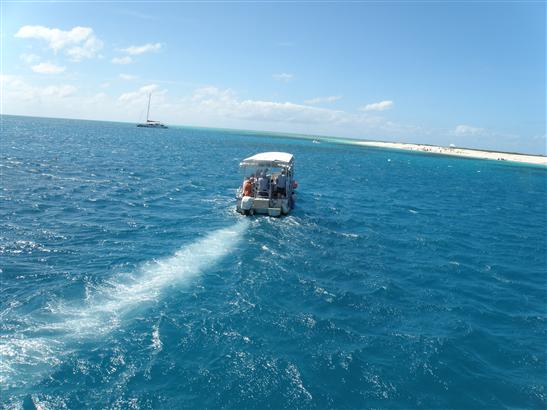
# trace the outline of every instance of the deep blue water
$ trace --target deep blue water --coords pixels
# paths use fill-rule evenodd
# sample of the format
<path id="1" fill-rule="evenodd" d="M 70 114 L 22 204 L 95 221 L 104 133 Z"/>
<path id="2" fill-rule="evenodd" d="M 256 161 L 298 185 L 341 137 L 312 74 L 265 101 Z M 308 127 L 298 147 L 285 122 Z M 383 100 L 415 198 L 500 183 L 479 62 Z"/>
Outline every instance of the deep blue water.
<path id="1" fill-rule="evenodd" d="M 547 170 L 535 167 L 401 152 L 227 131 L 179 128 L 148 130 L 125 124 L 5 116 L 1 139 L 1 172 L 0 243 L 1 265 L 0 407 L 11 408 L 235 408 L 546 408 L 546 286 Z M 286 218 L 244 217 L 234 212 L 234 192 L 240 182 L 239 159 L 270 149 L 294 153 L 299 191 L 296 210 Z"/>

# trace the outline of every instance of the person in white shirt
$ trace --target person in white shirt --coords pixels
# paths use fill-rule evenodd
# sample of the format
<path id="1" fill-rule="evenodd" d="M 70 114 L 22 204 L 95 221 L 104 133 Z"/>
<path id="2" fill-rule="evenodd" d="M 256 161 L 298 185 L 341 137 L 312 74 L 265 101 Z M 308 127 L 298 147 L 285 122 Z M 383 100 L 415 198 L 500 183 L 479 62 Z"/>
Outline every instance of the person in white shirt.
<path id="1" fill-rule="evenodd" d="M 262 172 L 259 177 L 258 180 L 258 195 L 264 197 L 270 196 L 269 195 L 269 179 L 266 177 L 265 172 Z"/>
<path id="2" fill-rule="evenodd" d="M 287 177 L 286 172 L 285 170 L 282 170 L 281 174 L 277 177 L 276 186 L 276 191 L 279 197 L 279 195 L 285 196 L 286 194 Z"/>

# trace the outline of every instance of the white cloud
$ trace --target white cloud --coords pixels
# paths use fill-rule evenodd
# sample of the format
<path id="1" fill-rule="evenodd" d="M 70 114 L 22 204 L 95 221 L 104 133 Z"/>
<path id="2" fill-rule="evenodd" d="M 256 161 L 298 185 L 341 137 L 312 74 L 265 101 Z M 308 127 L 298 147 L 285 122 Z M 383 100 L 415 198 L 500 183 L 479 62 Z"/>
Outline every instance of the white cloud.
<path id="1" fill-rule="evenodd" d="M 515 152 L 526 152 L 545 155 L 546 149 L 545 139 L 540 136 L 526 136 L 515 134 L 510 132 L 487 128 L 483 128 L 472 125 L 465 124 L 461 124 L 450 130 L 446 130 L 444 134 L 458 147 L 466 147 L 484 149 L 497 150 L 501 149 L 506 151 Z"/>
<path id="2" fill-rule="evenodd" d="M 281 73 L 277 74 L 273 74 L 273 76 L 272 76 L 275 80 L 280 81 L 287 83 L 293 80 L 294 79 L 294 75 L 293 74 L 285 73 Z"/>
<path id="3" fill-rule="evenodd" d="M 191 106 L 201 114 L 224 117 L 232 119 L 243 119 L 255 121 L 280 121 L 292 123 L 322 123 L 343 122 L 345 113 L 341 111 L 320 108 L 297 104 L 290 102 L 279 102 L 256 100 L 238 100 L 231 89 L 223 90 L 214 87 L 206 87 L 195 90 L 191 98 Z"/>
<path id="4" fill-rule="evenodd" d="M 100 93 L 97 93 L 91 97 L 85 100 L 85 104 L 98 104 L 107 103 L 108 101 L 108 96 L 107 94 L 103 92 L 98 92 Z"/>
<path id="5" fill-rule="evenodd" d="M 462 125 L 464 124 L 456 126 L 457 127 L 453 130 L 453 134 L 457 136 L 476 136 L 485 133 L 485 129 L 473 126 L 467 125 Z"/>
<path id="6" fill-rule="evenodd" d="M 111 84 L 108 82 L 103 82 L 105 83 L 101 83 L 100 86 L 102 88 L 109 88 Z"/>
<path id="7" fill-rule="evenodd" d="M 121 73 L 123 74 L 119 74 L 119 77 L 123 80 L 130 81 L 134 80 L 138 78 L 138 76 L 133 75 L 129 74 L 125 74 Z"/>
<path id="8" fill-rule="evenodd" d="M 31 26 L 27 25 L 20 28 L 14 37 L 28 39 L 30 38 L 42 40 L 48 43 L 48 46 L 56 53 L 62 50 L 74 61 L 80 61 L 85 58 L 91 58 L 95 57 L 98 51 L 103 47 L 103 43 L 94 34 L 92 28 L 86 27 L 75 27 L 70 30 L 66 31 L 55 28 L 50 28 L 42 26 Z"/>
<path id="9" fill-rule="evenodd" d="M 0 74 L 0 82 L 1 88 L 3 92 L 3 100 L 9 101 L 9 96 L 15 97 L 16 99 L 27 100 L 30 95 L 30 86 L 22 80 L 20 76 Z"/>
<path id="10" fill-rule="evenodd" d="M 133 61 L 133 59 L 129 56 L 124 56 L 122 57 L 115 57 L 111 59 L 111 62 L 114 64 L 119 64 L 123 65 L 132 63 Z"/>
<path id="11" fill-rule="evenodd" d="M 43 62 L 38 64 L 31 67 L 32 71 L 37 73 L 44 74 L 56 74 L 61 73 L 65 71 L 66 67 L 62 66 L 59 66 L 52 63 L 47 62 Z"/>
<path id="12" fill-rule="evenodd" d="M 67 97 L 73 94 L 77 91 L 77 88 L 71 85 L 53 85 L 42 88 L 42 92 L 44 96 L 49 97 L 62 98 Z"/>
<path id="13" fill-rule="evenodd" d="M 379 101 L 381 102 L 372 103 L 368 104 L 363 107 L 360 108 L 361 111 L 366 111 L 364 112 L 371 111 L 383 111 L 392 108 L 394 104 L 393 101 L 389 100 Z"/>
<path id="14" fill-rule="evenodd" d="M 343 97 L 339 96 L 329 96 L 325 97 L 317 97 L 310 99 L 304 101 L 305 104 L 309 104 L 311 105 L 325 103 L 331 103 L 339 100 Z"/>
<path id="15" fill-rule="evenodd" d="M 118 98 L 118 103 L 129 104 L 133 104 L 137 103 L 140 104 L 147 99 L 149 93 L 154 93 L 154 100 L 162 102 L 164 101 L 164 97 L 167 91 L 168 90 L 159 90 L 159 87 L 155 84 L 151 84 L 144 86 L 140 87 L 137 91 L 125 93 L 121 94 Z"/>
<path id="16" fill-rule="evenodd" d="M 39 56 L 38 56 L 34 54 L 28 54 L 24 53 L 20 55 L 20 59 L 26 63 L 29 64 L 35 63 L 40 60 Z"/>
<path id="17" fill-rule="evenodd" d="M 246 127 L 252 129 L 265 129 L 290 132 L 315 133 L 326 135 L 335 135 L 377 139 L 382 137 L 390 139 L 396 138 L 400 140 L 426 134 L 426 130 L 418 126 L 398 124 L 367 113 L 353 113 L 334 109 L 317 107 L 289 102 L 280 102 L 248 99 L 241 101 L 231 89 L 222 90 L 215 87 L 205 87 L 195 90 L 191 98 L 183 99 L 173 111 L 177 115 L 183 113 L 194 121 L 204 117 L 209 125 L 222 126 Z M 164 116 L 168 109 L 163 109 Z"/>
<path id="18" fill-rule="evenodd" d="M 93 58 L 102 47 L 102 42 L 94 37 L 85 41 L 85 43 L 80 46 L 73 47 L 66 50 L 66 54 L 74 61 L 80 61 L 87 58 Z"/>
<path id="19" fill-rule="evenodd" d="M 159 43 L 147 43 L 147 44 L 139 46 L 132 46 L 119 50 L 131 55 L 138 55 L 143 54 L 149 52 L 156 52 L 160 50 L 163 44 Z"/>
<path id="20" fill-rule="evenodd" d="M 66 84 L 54 85 L 50 85 L 43 87 L 30 85 L 21 76 L 5 75 L 0 75 L 0 82 L 4 91 L 4 97 L 6 101 L 19 101 L 36 103 L 36 102 L 40 103 L 44 100 L 48 102 L 48 103 L 55 99 L 59 100 L 71 96 L 76 93 L 77 89 L 75 86 Z"/>

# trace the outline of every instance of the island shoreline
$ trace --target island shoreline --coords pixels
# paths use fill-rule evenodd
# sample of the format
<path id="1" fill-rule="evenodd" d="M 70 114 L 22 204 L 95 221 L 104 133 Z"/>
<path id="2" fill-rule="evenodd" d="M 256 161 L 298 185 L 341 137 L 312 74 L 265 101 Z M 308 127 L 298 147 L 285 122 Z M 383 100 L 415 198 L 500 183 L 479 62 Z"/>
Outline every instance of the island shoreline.
<path id="1" fill-rule="evenodd" d="M 542 167 L 547 167 L 547 156 L 515 153 L 493 151 L 455 147 L 447 147 L 424 144 L 376 141 L 347 139 L 317 137 L 314 141 L 321 141 L 341 144 L 393 150 L 397 150 L 425 154 L 440 155 L 463 158 L 517 163 L 521 164 L 538 165 Z"/>

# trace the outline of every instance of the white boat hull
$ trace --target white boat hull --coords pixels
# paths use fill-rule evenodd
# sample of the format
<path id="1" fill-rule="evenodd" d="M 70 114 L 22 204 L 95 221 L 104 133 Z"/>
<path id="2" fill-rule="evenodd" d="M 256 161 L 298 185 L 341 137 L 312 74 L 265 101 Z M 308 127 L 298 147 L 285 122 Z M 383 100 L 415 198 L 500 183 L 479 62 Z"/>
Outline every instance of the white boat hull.
<path id="1" fill-rule="evenodd" d="M 153 128 L 157 128 L 166 129 L 169 128 L 163 124 L 153 124 L 141 123 L 136 125 L 138 126 L 137 127 Z"/>
<path id="2" fill-rule="evenodd" d="M 280 199 L 254 198 L 245 196 L 237 198 L 236 211 L 245 215 L 252 215 L 257 214 L 268 215 L 273 217 L 277 217 L 289 214 L 292 209 L 293 204 L 291 200 L 286 198 Z"/>

